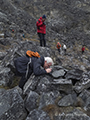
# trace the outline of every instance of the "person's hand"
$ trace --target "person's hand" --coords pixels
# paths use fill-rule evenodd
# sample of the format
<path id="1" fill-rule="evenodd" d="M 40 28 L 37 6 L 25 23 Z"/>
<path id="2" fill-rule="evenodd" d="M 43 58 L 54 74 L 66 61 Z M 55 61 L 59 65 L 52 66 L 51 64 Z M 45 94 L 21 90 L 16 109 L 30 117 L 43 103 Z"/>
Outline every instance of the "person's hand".
<path id="1" fill-rule="evenodd" d="M 52 68 L 49 68 L 45 69 L 47 73 L 50 73 L 52 70 Z"/>

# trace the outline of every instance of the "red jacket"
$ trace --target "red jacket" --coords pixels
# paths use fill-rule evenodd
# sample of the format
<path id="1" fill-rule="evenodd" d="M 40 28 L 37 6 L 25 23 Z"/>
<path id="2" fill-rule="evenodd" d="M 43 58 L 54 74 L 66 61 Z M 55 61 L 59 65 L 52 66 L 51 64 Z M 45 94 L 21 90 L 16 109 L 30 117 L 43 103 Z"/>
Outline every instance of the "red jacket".
<path id="1" fill-rule="evenodd" d="M 82 47 L 82 51 L 85 51 L 85 47 Z"/>
<path id="2" fill-rule="evenodd" d="M 40 17 L 36 24 L 37 28 L 37 33 L 41 33 L 46 34 L 46 26 L 42 20 L 42 17 Z"/>

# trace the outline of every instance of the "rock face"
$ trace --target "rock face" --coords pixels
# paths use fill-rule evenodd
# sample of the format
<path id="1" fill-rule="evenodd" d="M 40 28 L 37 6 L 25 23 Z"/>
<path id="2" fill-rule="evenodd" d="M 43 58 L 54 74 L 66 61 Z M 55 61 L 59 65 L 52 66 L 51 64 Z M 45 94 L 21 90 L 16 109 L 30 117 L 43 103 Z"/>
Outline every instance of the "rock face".
<path id="1" fill-rule="evenodd" d="M 89 54 L 90 42 L 90 29 L 89 25 L 90 21 L 90 17 L 89 12 L 90 14 L 89 4 L 90 4 L 89 0 L 74 0 L 76 1 L 68 0 L 59 1 L 57 0 L 38 0 L 40 1 L 34 0 L 33 1 L 27 0 L 0 0 L 0 120 L 60 120 L 73 120 L 71 119 L 80 120 L 90 120 L 90 52 Z M 30 77 L 26 83 L 24 87 L 23 92 L 18 86 L 19 78 L 15 76 L 15 69 L 13 61 L 18 57 L 26 54 L 26 50 L 30 50 L 39 52 L 40 56 L 49 56 L 53 58 L 55 65 L 51 68 L 53 69 L 51 73 L 47 75 L 36 76 L 32 75 Z M 40 47 L 38 38 L 36 30 L 36 22 L 41 15 L 46 14 L 47 18 L 46 22 L 47 28 L 46 41 L 47 39 L 47 47 Z M 67 47 L 67 51 L 65 55 L 63 52 L 62 48 L 60 55 L 56 49 L 56 43 L 59 41 L 61 44 L 66 42 Z M 81 47 L 83 43 L 86 49 L 83 55 L 81 53 Z"/>
<path id="2" fill-rule="evenodd" d="M 1 9 L 0 14 L 1 17 L 0 18 L 1 25 L 0 29 L 4 31 L 4 30 L 8 31 L 8 35 L 7 33 L 8 36 L 10 31 L 11 32 L 13 28 L 14 30 L 14 31 L 17 35 L 17 32 L 23 32 L 33 34 L 33 35 L 36 34 L 36 22 L 39 18 L 41 16 L 44 14 L 46 14 L 47 18 L 46 25 L 47 23 L 47 39 L 50 40 L 56 40 L 56 38 L 62 42 L 68 43 L 66 44 L 69 46 L 70 46 L 74 45 L 76 41 L 80 41 L 77 43 L 82 44 L 84 44 L 90 48 L 90 44 L 89 46 L 90 40 L 89 42 L 90 35 L 89 28 L 90 24 L 89 23 L 90 21 L 89 16 L 90 18 L 89 11 L 90 13 L 89 6 L 90 2 L 88 1 L 82 0 L 84 1 L 78 0 L 74 1 L 70 0 L 59 1 L 53 0 L 47 1 L 49 0 L 42 0 L 38 1 L 36 0 L 32 1 L 22 0 L 5 0 L 7 1 L 1 0 L 0 3 L 1 7 L 0 8 Z M 41 12 L 42 10 L 42 14 Z"/>

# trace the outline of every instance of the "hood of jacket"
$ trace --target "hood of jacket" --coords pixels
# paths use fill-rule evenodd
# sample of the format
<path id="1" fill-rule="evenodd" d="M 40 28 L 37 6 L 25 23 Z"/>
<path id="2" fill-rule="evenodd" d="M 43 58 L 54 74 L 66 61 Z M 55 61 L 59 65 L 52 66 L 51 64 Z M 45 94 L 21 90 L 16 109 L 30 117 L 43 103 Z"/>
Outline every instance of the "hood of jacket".
<path id="1" fill-rule="evenodd" d="M 39 18 L 40 22 L 43 18 L 41 17 Z"/>

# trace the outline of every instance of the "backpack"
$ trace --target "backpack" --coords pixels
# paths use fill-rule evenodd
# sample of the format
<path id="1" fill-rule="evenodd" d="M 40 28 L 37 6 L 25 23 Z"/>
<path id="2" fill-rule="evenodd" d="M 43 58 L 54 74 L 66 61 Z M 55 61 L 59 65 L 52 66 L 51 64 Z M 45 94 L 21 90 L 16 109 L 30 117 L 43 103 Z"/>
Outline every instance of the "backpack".
<path id="1" fill-rule="evenodd" d="M 26 76 L 25 77 L 27 78 L 29 67 L 30 62 L 31 64 L 31 58 L 32 56 L 36 57 L 40 57 L 40 56 L 38 52 L 34 52 L 29 50 L 26 52 L 26 56 L 27 54 L 30 58 L 29 63 L 28 61 L 27 67 Z"/>
<path id="2" fill-rule="evenodd" d="M 26 52 L 26 56 L 27 55 L 30 57 L 34 56 L 35 57 L 40 57 L 39 53 L 38 52 L 34 52 L 29 50 Z"/>
<path id="3" fill-rule="evenodd" d="M 22 73 L 25 74 L 26 79 L 28 74 L 28 71 L 29 71 L 29 66 L 31 62 L 31 58 L 33 55 L 34 57 L 38 57 L 39 58 L 40 56 L 38 52 L 33 52 L 33 51 L 30 51 L 30 50 L 26 51 L 26 55 L 29 56 L 30 58 L 29 58 L 29 61 L 28 61 L 28 58 L 26 59 L 26 57 L 25 56 L 19 57 L 14 61 L 14 64 L 16 69 L 20 74 Z M 28 62 L 27 61 L 28 61 Z"/>

